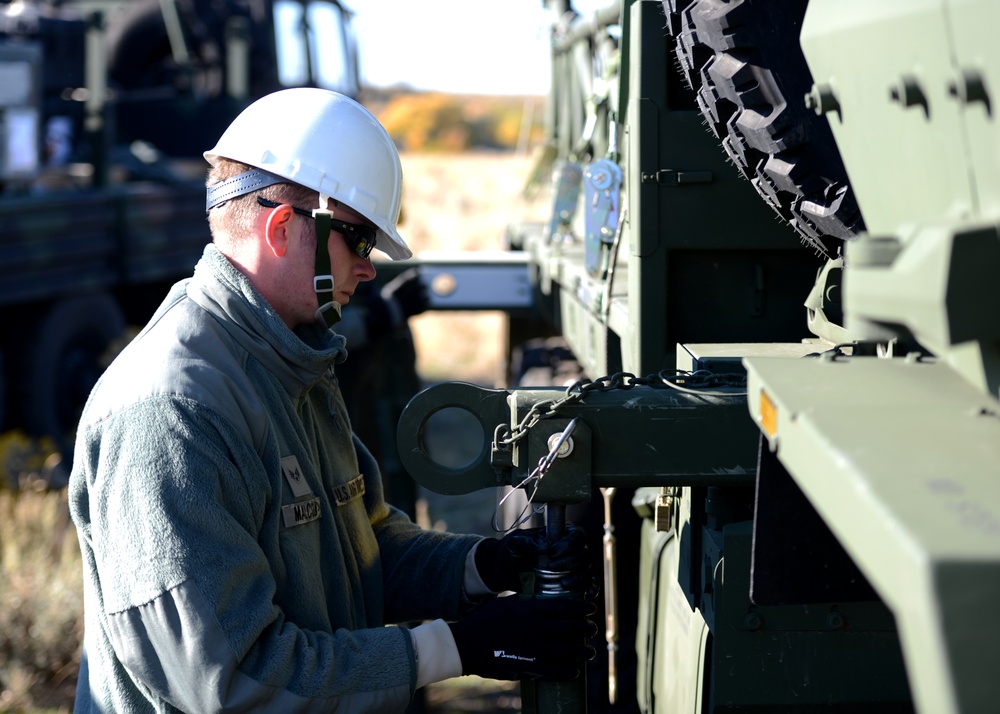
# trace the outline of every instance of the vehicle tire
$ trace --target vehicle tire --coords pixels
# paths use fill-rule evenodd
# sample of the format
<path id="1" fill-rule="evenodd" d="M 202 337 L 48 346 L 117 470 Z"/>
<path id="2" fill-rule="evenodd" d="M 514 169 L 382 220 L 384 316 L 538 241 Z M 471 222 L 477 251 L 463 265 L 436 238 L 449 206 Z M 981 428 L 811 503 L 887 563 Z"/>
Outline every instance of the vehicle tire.
<path id="1" fill-rule="evenodd" d="M 109 19 L 107 38 L 108 74 L 118 88 L 126 90 L 171 86 L 181 89 L 190 89 L 185 85 L 191 81 L 200 97 L 209 98 L 221 95 L 224 88 L 221 51 L 216 42 L 207 36 L 189 3 L 178 3 L 176 9 L 186 30 L 186 39 L 193 71 L 190 75 L 175 63 L 161 5 L 158 0 L 131 0 Z"/>
<path id="2" fill-rule="evenodd" d="M 683 76 L 696 95 L 699 108 L 709 127 L 743 175 L 750 180 L 767 203 L 796 229 L 805 242 L 828 256 L 837 256 L 844 242 L 864 230 L 864 223 L 827 119 L 806 106 L 804 97 L 812 88 L 813 80 L 798 40 L 808 0 L 663 0 L 669 30 L 676 40 L 676 56 Z"/>
<path id="3" fill-rule="evenodd" d="M 116 301 L 108 294 L 94 294 L 67 299 L 54 304 L 43 316 L 18 368 L 20 401 L 24 426 L 34 436 L 50 436 L 67 460 L 71 454 L 75 431 L 84 405 L 94 385 L 106 366 L 106 358 L 113 343 L 125 333 L 125 322 L 122 311 Z"/>

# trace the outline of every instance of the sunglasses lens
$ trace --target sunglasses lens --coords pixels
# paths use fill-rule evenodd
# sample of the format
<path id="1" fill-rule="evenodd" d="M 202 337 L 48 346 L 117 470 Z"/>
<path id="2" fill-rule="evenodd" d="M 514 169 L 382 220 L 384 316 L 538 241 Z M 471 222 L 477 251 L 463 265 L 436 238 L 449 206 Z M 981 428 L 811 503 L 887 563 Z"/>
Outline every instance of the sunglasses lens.
<path id="1" fill-rule="evenodd" d="M 375 235 L 373 230 L 369 229 L 363 231 L 359 230 L 357 234 L 354 238 L 355 242 L 354 251 L 361 257 L 366 259 L 370 256 L 375 244 Z"/>

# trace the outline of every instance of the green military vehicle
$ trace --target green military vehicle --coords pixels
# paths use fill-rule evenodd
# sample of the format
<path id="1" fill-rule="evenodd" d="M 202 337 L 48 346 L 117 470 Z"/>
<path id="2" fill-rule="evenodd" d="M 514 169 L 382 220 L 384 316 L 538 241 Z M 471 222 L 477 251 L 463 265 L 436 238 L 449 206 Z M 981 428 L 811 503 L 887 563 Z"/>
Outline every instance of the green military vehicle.
<path id="1" fill-rule="evenodd" d="M 356 97 L 360 86 L 349 12 L 336 0 L 131 0 L 37 0 L 0 3 L 0 313 L 4 327 L 0 347 L 0 429 L 21 429 L 32 435 L 52 437 L 64 454 L 71 452 L 71 436 L 84 400 L 127 325 L 143 325 L 174 280 L 188 276 L 209 238 L 204 206 L 204 163 L 201 154 L 250 100 L 286 86 L 324 86 Z"/>
<path id="2" fill-rule="evenodd" d="M 582 15 L 565 0 L 551 0 L 553 74 L 546 150 L 528 188 L 550 188 L 551 219 L 510 226 L 511 257 L 532 287 L 531 311 L 511 319 L 510 341 L 523 346 L 521 368 L 501 390 L 456 383 L 437 384 L 414 397 L 400 419 L 399 452 L 413 478 L 433 491 L 452 495 L 498 487 L 515 506 L 498 525 L 501 530 L 540 513 L 554 533 L 577 514 L 600 514 L 592 533 L 605 558 L 606 651 L 581 681 L 523 683 L 524 711 L 761 712 L 994 712 L 1000 710 L 1000 615 L 1000 297 L 990 285 L 1000 272 L 1000 141 L 993 97 L 1000 84 L 1000 52 L 990 34 L 1000 6 L 987 0 L 624 0 Z M 467 459 L 449 462 L 426 444 L 427 425 L 443 409 L 470 413 L 483 438 Z M 558 387 L 536 375 L 559 359 L 574 361 L 583 379 Z M 564 597 L 542 567 L 524 589 L 541 597 Z"/>

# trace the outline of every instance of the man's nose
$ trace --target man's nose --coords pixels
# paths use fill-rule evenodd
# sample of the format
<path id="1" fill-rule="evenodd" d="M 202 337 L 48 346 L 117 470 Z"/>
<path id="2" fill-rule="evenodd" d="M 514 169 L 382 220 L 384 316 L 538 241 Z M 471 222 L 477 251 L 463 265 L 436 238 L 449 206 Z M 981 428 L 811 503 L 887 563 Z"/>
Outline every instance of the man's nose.
<path id="1" fill-rule="evenodd" d="M 360 281 L 369 281 L 375 278 L 377 272 L 373 263 L 370 258 L 360 258 L 359 255 L 356 273 Z"/>

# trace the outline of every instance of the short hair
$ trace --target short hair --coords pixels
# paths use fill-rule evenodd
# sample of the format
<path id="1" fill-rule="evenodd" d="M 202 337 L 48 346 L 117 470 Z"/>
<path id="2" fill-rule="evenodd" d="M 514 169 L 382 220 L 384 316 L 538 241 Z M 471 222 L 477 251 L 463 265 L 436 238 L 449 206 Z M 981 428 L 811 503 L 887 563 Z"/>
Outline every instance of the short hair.
<path id="1" fill-rule="evenodd" d="M 316 191 L 292 182 L 275 184 L 232 198 L 208 211 L 208 220 L 213 239 L 222 234 L 226 234 L 233 243 L 239 242 L 252 231 L 254 221 L 259 212 L 264 209 L 256 201 L 257 196 L 280 203 L 286 203 L 302 208 L 314 208 L 318 206 L 319 195 Z M 255 167 L 221 157 L 209 171 L 206 180 L 206 188 L 237 175 L 251 170 Z"/>

